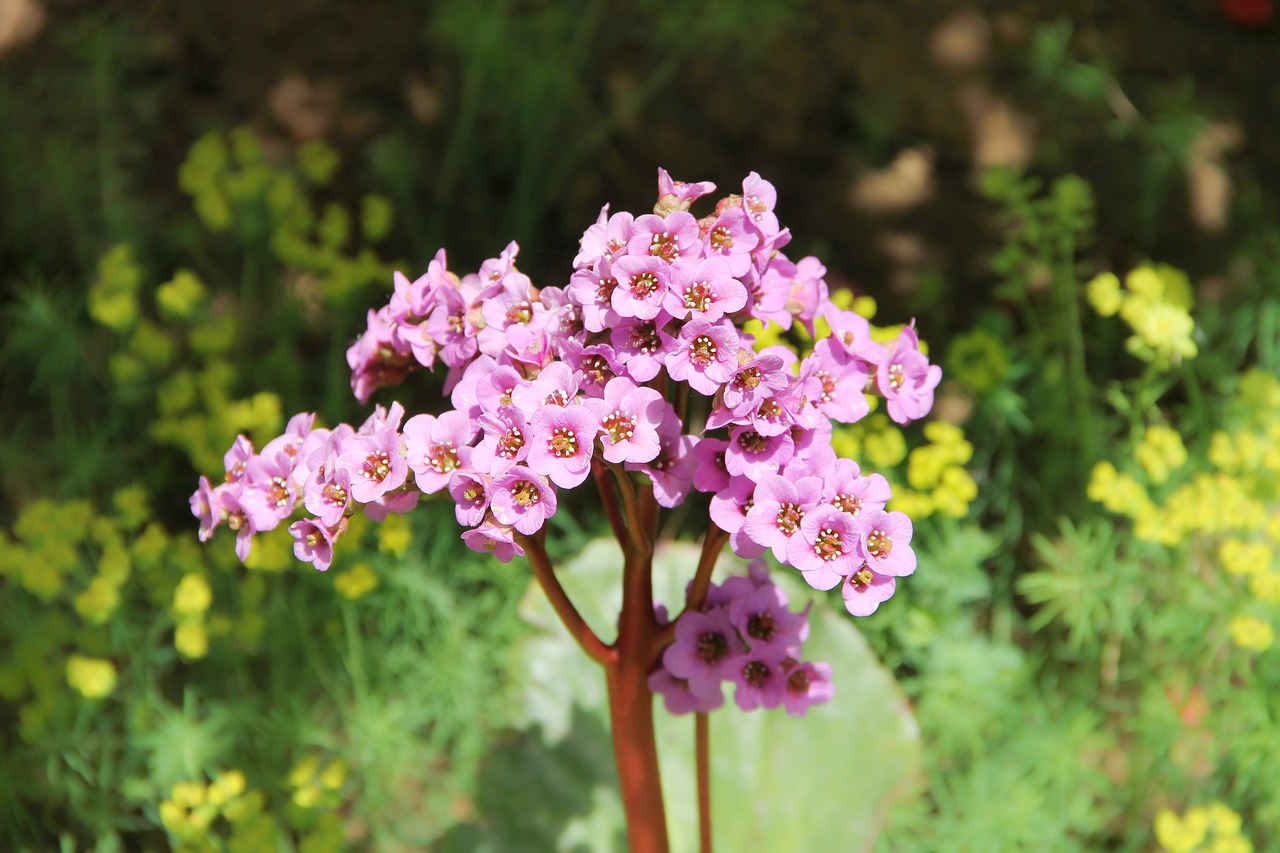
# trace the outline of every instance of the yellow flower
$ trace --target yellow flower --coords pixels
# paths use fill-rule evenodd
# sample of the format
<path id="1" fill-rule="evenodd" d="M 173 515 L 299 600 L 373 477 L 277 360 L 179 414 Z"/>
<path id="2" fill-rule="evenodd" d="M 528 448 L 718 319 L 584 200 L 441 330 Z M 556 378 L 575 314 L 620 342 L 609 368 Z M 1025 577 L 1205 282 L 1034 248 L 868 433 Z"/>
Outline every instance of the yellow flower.
<path id="1" fill-rule="evenodd" d="M 198 620 L 182 621 L 175 629 L 174 646 L 186 659 L 201 659 L 208 653 L 208 634 L 205 624 Z"/>
<path id="2" fill-rule="evenodd" d="M 1274 556 L 1272 549 L 1264 542 L 1256 541 L 1245 542 L 1237 539 L 1226 539 L 1219 544 L 1218 555 L 1223 567 L 1228 573 L 1244 576 L 1259 575 L 1269 570 Z"/>
<path id="3" fill-rule="evenodd" d="M 413 531 L 408 519 L 405 515 L 392 514 L 387 517 L 377 529 L 378 547 L 381 552 L 403 557 L 412 543 Z"/>
<path id="4" fill-rule="evenodd" d="M 1241 828 L 1241 819 L 1239 814 L 1221 802 L 1212 802 L 1205 807 L 1209 822 L 1214 832 L 1220 836 L 1225 835 L 1239 835 Z"/>
<path id="5" fill-rule="evenodd" d="M 190 318 L 198 309 L 204 301 L 206 294 L 205 285 L 195 273 L 187 269 L 179 269 L 169 282 L 160 285 L 156 292 L 156 301 L 162 317 L 184 320 Z"/>
<path id="6" fill-rule="evenodd" d="M 977 495 L 977 484 L 965 469 L 958 467 L 952 467 L 944 471 L 940 485 L 933 491 L 933 499 L 938 512 L 943 515 L 955 518 L 964 518 L 968 513 L 970 505 Z"/>
<path id="7" fill-rule="evenodd" d="M 331 791 L 335 791 L 342 787 L 346 780 L 348 771 L 345 762 L 340 759 L 332 760 L 318 778 L 321 786 Z"/>
<path id="8" fill-rule="evenodd" d="M 894 467 L 901 463 L 908 453 L 905 439 L 899 430 L 889 425 L 887 418 L 877 415 L 875 423 L 867 423 L 871 430 L 864 438 L 863 447 L 867 459 L 874 468 L 881 470 Z"/>
<path id="9" fill-rule="evenodd" d="M 1233 617 L 1230 621 L 1228 627 L 1233 643 L 1243 649 L 1254 651 L 1264 651 L 1271 646 L 1273 639 L 1273 631 L 1270 624 L 1253 616 L 1243 615 Z"/>
<path id="10" fill-rule="evenodd" d="M 181 781 L 174 784 L 171 790 L 171 800 L 181 807 L 188 809 L 195 808 L 205 803 L 207 790 L 204 783 L 195 781 Z"/>
<path id="11" fill-rule="evenodd" d="M 117 671 L 112 661 L 71 654 L 67 661 L 66 674 L 68 684 L 87 698 L 104 698 L 114 691 L 117 681 Z"/>
<path id="12" fill-rule="evenodd" d="M 1274 571 L 1268 571 L 1250 577 L 1250 593 L 1261 602 L 1272 603 L 1280 602 L 1280 572 Z"/>
<path id="13" fill-rule="evenodd" d="M 181 616 L 193 616 L 201 614 L 208 610 L 212 602 L 212 592 L 208 582 L 204 575 L 199 573 L 191 573 L 184 576 L 175 589 L 173 609 L 175 613 Z"/>
<path id="14" fill-rule="evenodd" d="M 877 304 L 875 299 L 870 296 L 859 296 L 853 300 L 851 307 L 852 311 L 865 319 L 869 320 L 874 319 L 877 309 Z"/>
<path id="15" fill-rule="evenodd" d="M 346 598 L 353 601 L 357 600 L 378 586 L 377 578 L 367 563 L 359 562 L 348 571 L 336 576 L 335 581 L 335 587 L 339 593 Z"/>
<path id="16" fill-rule="evenodd" d="M 894 491 L 888 506 L 890 510 L 903 512 L 915 519 L 926 518 L 934 513 L 934 501 L 929 495 L 907 489 L 898 488 Z"/>
<path id="17" fill-rule="evenodd" d="M 1120 282 L 1117 276 L 1109 272 L 1098 275 L 1086 285 L 1086 296 L 1088 301 L 1098 314 L 1104 317 L 1114 316 L 1120 309 L 1125 297 L 1122 292 Z"/>
<path id="18" fill-rule="evenodd" d="M 1189 853 L 1204 840 L 1206 827 L 1202 826 L 1193 826 L 1190 821 L 1184 821 L 1175 813 L 1168 809 L 1163 809 L 1155 816 L 1154 828 L 1159 845 L 1170 853 Z"/>
<path id="19" fill-rule="evenodd" d="M 1167 481 L 1171 472 L 1183 466 L 1187 459 L 1187 451 L 1178 432 L 1164 425 L 1154 425 L 1147 428 L 1141 442 L 1135 450 L 1137 460 L 1153 483 L 1160 484 Z"/>
<path id="20" fill-rule="evenodd" d="M 246 790 L 246 780 L 243 772 L 236 770 L 231 770 L 221 774 L 208 788 L 208 800 L 212 804 L 220 807 L 240 796 Z"/>
<path id="21" fill-rule="evenodd" d="M 118 607 L 120 599 L 117 585 L 105 577 L 97 576 L 90 582 L 89 586 L 73 599 L 73 607 L 85 620 L 92 624 L 104 624 Z"/>

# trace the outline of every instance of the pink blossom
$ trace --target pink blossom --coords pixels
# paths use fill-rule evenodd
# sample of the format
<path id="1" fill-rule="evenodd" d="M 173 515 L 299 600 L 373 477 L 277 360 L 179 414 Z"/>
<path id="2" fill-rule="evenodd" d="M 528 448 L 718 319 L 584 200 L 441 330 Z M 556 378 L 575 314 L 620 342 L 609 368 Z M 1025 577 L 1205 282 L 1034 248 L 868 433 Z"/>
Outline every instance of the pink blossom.
<path id="1" fill-rule="evenodd" d="M 865 616 L 875 612 L 879 604 L 892 596 L 896 587 L 895 578 L 876 573 L 864 564 L 858 569 L 843 579 L 841 590 L 846 609 L 852 616 Z"/>
<path id="2" fill-rule="evenodd" d="M 941 379 L 941 367 L 930 365 L 926 356 L 919 351 L 919 342 L 914 329 L 909 326 L 902 329 L 889 355 L 878 367 L 876 377 L 878 388 L 886 400 L 888 413 L 895 422 L 905 424 L 924 417 L 933 406 L 934 391 Z"/>
<path id="3" fill-rule="evenodd" d="M 403 485 L 407 477 L 408 467 L 401 453 L 399 436 L 394 428 L 387 427 L 372 435 L 358 435 L 347 438 L 341 444 L 337 464 L 347 469 L 350 473 L 352 498 L 362 504 L 371 503 L 390 491 Z"/>
<path id="4" fill-rule="evenodd" d="M 859 518 L 864 532 L 859 540 L 858 552 L 862 560 L 876 573 L 893 577 L 898 577 L 913 574 L 917 564 L 916 555 L 910 546 L 913 530 L 910 518 L 902 512 L 887 512 L 871 509 Z"/>
<path id="5" fill-rule="evenodd" d="M 672 343 L 666 357 L 667 371 L 673 379 L 687 381 L 692 388 L 707 396 L 715 395 L 721 385 L 733 378 L 737 368 L 737 355 L 739 348 L 739 338 L 731 323 L 726 318 L 714 323 L 695 318 L 681 328 L 679 338 Z"/>
<path id="6" fill-rule="evenodd" d="M 691 204 L 699 198 L 715 190 L 715 184 L 710 182 L 697 182 L 689 183 L 672 179 L 665 169 L 658 167 L 658 202 L 655 208 L 655 213 L 665 214 L 677 210 L 687 210 Z"/>
<path id="7" fill-rule="evenodd" d="M 597 418 L 600 428 L 604 459 L 610 463 L 649 462 L 658 455 L 660 445 L 658 432 L 663 423 L 677 421 L 674 409 L 656 390 L 638 386 L 627 377 L 616 377 L 605 386 L 603 399 L 588 400 L 587 405 Z"/>
<path id="8" fill-rule="evenodd" d="M 786 688 L 783 703 L 789 715 L 802 718 L 810 707 L 827 703 L 834 696 L 834 689 L 831 681 L 832 671 L 830 666 L 825 663 L 799 662 L 786 671 Z"/>
<path id="9" fill-rule="evenodd" d="M 312 563 L 317 570 L 326 572 L 332 563 L 333 553 L 334 535 L 326 526 L 314 519 L 304 519 L 293 523 L 289 528 L 289 532 L 294 538 L 294 554 L 300 561 Z"/>
<path id="10" fill-rule="evenodd" d="M 697 220 L 687 211 L 679 210 L 664 216 L 648 214 L 637 217 L 634 223 L 634 231 L 627 247 L 627 255 L 633 257 L 653 257 L 670 264 L 678 259 L 695 260 L 700 256 L 699 230 Z"/>
<path id="11" fill-rule="evenodd" d="M 699 697 L 719 692 L 721 680 L 727 676 L 726 665 L 744 650 L 726 609 L 720 608 L 706 612 L 694 611 L 683 613 L 675 623 L 675 641 L 663 652 L 663 665 L 673 676 L 688 680 L 690 690 Z"/>
<path id="12" fill-rule="evenodd" d="M 638 383 L 646 382 L 655 377 L 663 367 L 662 359 L 666 356 L 666 345 L 659 334 L 657 324 L 651 321 L 631 321 L 622 322 L 611 330 L 610 337 L 616 361 L 620 366 L 622 372 Z"/>
<path id="13" fill-rule="evenodd" d="M 350 473 L 347 468 L 337 467 L 332 469 L 328 478 L 313 476 L 306 486 L 304 494 L 304 505 L 324 526 L 335 527 L 351 506 Z"/>
<path id="14" fill-rule="evenodd" d="M 619 317 L 652 320 L 658 316 L 669 287 L 670 275 L 667 262 L 663 259 L 646 255 L 628 255 L 617 260 L 612 267 L 612 274 L 617 282 L 610 295 L 610 305 Z"/>
<path id="15" fill-rule="evenodd" d="M 417 487 L 424 493 L 432 494 L 445 488 L 454 471 L 466 464 L 471 452 L 470 444 L 476 433 L 476 425 L 466 414 L 456 411 L 443 413 L 439 418 L 431 415 L 415 415 L 404 425 L 403 438 L 408 466 L 413 470 Z"/>
<path id="16" fill-rule="evenodd" d="M 601 428 L 595 414 L 586 406 L 561 406 L 551 405 L 539 408 L 533 415 L 530 426 L 527 464 L 534 472 L 547 477 L 560 488 L 574 488 L 582 483 L 590 472 L 595 439 Z"/>
<path id="17" fill-rule="evenodd" d="M 661 304 L 668 314 L 677 319 L 692 317 L 712 322 L 743 309 L 747 300 L 747 289 L 731 275 L 728 263 L 720 258 L 713 257 L 695 261 L 676 261 L 671 268 L 670 285 Z"/>
<path id="18" fill-rule="evenodd" d="M 448 490 L 455 503 L 455 515 L 460 525 L 473 526 L 481 523 L 489 506 L 489 496 L 486 481 L 482 476 L 464 470 L 455 472 L 450 478 Z"/>
<path id="19" fill-rule="evenodd" d="M 475 528 L 464 532 L 461 537 L 469 549 L 477 552 L 489 554 L 505 564 L 516 556 L 524 556 L 524 550 L 515 540 L 510 527 L 488 520 Z"/>
<path id="20" fill-rule="evenodd" d="M 802 572 L 804 579 L 815 589 L 824 590 L 833 588 L 847 575 L 852 574 L 862 562 L 858 549 L 861 531 L 853 516 L 825 505 L 807 513 L 801 522 L 799 531 L 788 540 L 787 562 Z"/>
<path id="21" fill-rule="evenodd" d="M 540 476 L 526 466 L 517 465 L 502 475 L 495 478 L 490 486 L 490 510 L 497 521 L 527 535 L 534 534 L 557 509 L 557 499 L 555 490 L 545 477 Z"/>
<path id="22" fill-rule="evenodd" d="M 754 493 L 754 503 L 744 522 L 746 534 L 759 545 L 772 550 L 776 559 L 785 563 L 789 539 L 799 531 L 801 522 L 807 513 L 819 506 L 822 500 L 823 481 L 818 477 L 811 476 L 793 479 L 775 474 L 766 474 L 759 480 Z"/>
<path id="23" fill-rule="evenodd" d="M 768 660 L 781 661 L 798 656 L 809 631 L 806 612 L 791 612 L 786 596 L 778 586 L 768 583 L 732 600 L 728 606 L 730 620 L 748 646 L 753 657 Z"/>
<path id="24" fill-rule="evenodd" d="M 735 658 L 731 678 L 736 686 L 734 697 L 735 704 L 743 711 L 751 711 L 757 708 L 772 709 L 782 704 L 787 682 L 786 675 L 782 669 L 781 663 L 758 657 L 753 653 Z"/>
<path id="25" fill-rule="evenodd" d="M 665 707 L 669 713 L 679 715 L 694 712 L 709 712 L 724 705 L 723 693 L 718 682 L 714 691 L 709 691 L 701 696 L 692 691 L 689 680 L 676 677 L 664 668 L 659 668 L 650 675 L 647 681 L 647 685 L 650 691 L 663 697 Z"/>

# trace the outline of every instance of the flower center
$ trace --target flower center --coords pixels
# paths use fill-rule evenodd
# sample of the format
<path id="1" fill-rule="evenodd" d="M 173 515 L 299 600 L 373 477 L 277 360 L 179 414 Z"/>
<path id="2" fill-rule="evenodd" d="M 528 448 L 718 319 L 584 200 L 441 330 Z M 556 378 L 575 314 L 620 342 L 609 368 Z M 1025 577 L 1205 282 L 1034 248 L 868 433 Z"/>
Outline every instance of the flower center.
<path id="1" fill-rule="evenodd" d="M 837 383 L 826 370 L 821 370 L 815 374 L 821 384 L 822 389 L 821 402 L 826 403 L 831 401 L 837 388 Z"/>
<path id="2" fill-rule="evenodd" d="M 738 445 L 745 451 L 752 454 L 758 454 L 764 452 L 768 446 L 768 439 L 757 432 L 753 430 L 747 430 L 740 434 L 737 440 Z"/>
<path id="3" fill-rule="evenodd" d="M 767 206 L 755 195 L 745 198 L 745 205 L 753 220 L 758 222 L 763 220 L 763 215 L 767 210 Z"/>
<path id="4" fill-rule="evenodd" d="M 483 491 L 478 484 L 472 483 L 463 492 L 464 499 L 470 502 L 477 502 L 483 494 Z"/>
<path id="5" fill-rule="evenodd" d="M 686 286 L 683 295 L 683 304 L 686 309 L 702 312 L 706 312 L 712 302 L 712 292 L 707 282 L 695 282 Z"/>
<path id="6" fill-rule="evenodd" d="M 554 405 L 563 407 L 569 404 L 569 397 L 565 390 L 561 389 L 557 389 L 545 397 L 544 401 L 544 405 Z"/>
<path id="7" fill-rule="evenodd" d="M 734 244 L 733 236 L 728 227 L 723 225 L 717 225 L 711 231 L 709 236 L 712 250 L 723 254 L 729 251 Z"/>
<path id="8" fill-rule="evenodd" d="M 714 361 L 718 352 L 718 348 L 713 338 L 707 335 L 699 335 L 693 340 L 690 352 L 690 360 L 705 368 Z"/>
<path id="9" fill-rule="evenodd" d="M 524 440 L 521 430 L 517 427 L 510 427 L 498 440 L 498 455 L 506 459 L 513 459 L 524 446 Z"/>
<path id="10" fill-rule="evenodd" d="M 602 425 L 609 434 L 611 443 L 615 444 L 633 438 L 636 419 L 632 416 L 627 415 L 618 410 L 614 410 L 602 421 Z"/>
<path id="11" fill-rule="evenodd" d="M 739 371 L 735 378 L 734 383 L 736 387 L 746 390 L 754 390 L 760 386 L 762 380 L 760 372 L 757 367 L 749 367 Z"/>
<path id="12" fill-rule="evenodd" d="M 362 474 L 368 479 L 381 482 L 391 473 L 391 465 L 389 455 L 385 450 L 367 455 L 362 467 Z"/>
<path id="13" fill-rule="evenodd" d="M 578 441 L 576 435 L 571 428 L 562 426 L 554 429 L 548 441 L 548 447 L 552 454 L 558 458 L 570 458 L 576 455 L 578 451 Z"/>
<path id="14" fill-rule="evenodd" d="M 658 278 L 654 273 L 646 271 L 632 276 L 630 284 L 631 290 L 634 296 L 638 298 L 644 298 L 654 293 L 659 288 L 659 282 Z"/>
<path id="15" fill-rule="evenodd" d="M 771 672 L 768 666 L 764 662 L 752 660 L 747 663 L 743 668 L 742 673 L 744 681 L 750 686 L 757 689 L 763 688 L 768 682 L 770 678 Z"/>
<path id="16" fill-rule="evenodd" d="M 866 538 L 866 544 L 868 552 L 874 557 L 878 559 L 882 559 L 886 557 L 891 553 L 892 547 L 892 541 L 889 535 L 883 531 L 877 529 L 870 532 Z"/>
<path id="17" fill-rule="evenodd" d="M 603 386 L 616 375 L 610 368 L 606 359 L 597 353 L 583 358 L 580 364 L 580 368 L 590 383 L 597 386 Z"/>
<path id="18" fill-rule="evenodd" d="M 532 309 L 531 304 L 527 301 L 523 301 L 508 309 L 506 316 L 507 321 L 512 324 L 527 324 L 531 321 L 532 315 Z"/>
<path id="19" fill-rule="evenodd" d="M 873 579 L 873 572 L 865 565 L 851 576 L 850 582 L 855 585 L 864 588 L 870 585 Z"/>
<path id="20" fill-rule="evenodd" d="M 288 488 L 286 480 L 282 477 L 274 475 L 271 479 L 268 491 L 269 500 L 277 509 L 285 507 L 289 503 L 288 494 Z"/>
<path id="21" fill-rule="evenodd" d="M 825 562 L 829 562 L 842 556 L 844 552 L 841 533 L 831 528 L 822 528 L 813 547 L 813 553 Z"/>
<path id="22" fill-rule="evenodd" d="M 323 498 L 330 504 L 344 507 L 348 500 L 347 491 L 335 483 L 329 483 L 324 486 L 321 493 Z"/>
<path id="23" fill-rule="evenodd" d="M 633 327 L 628 340 L 628 345 L 639 353 L 647 355 L 651 355 L 659 350 L 661 343 L 653 323 L 649 322 Z"/>
<path id="24" fill-rule="evenodd" d="M 839 510 L 855 516 L 859 514 L 862 503 L 860 498 L 850 494 L 844 493 L 836 496 L 832 501 L 832 505 Z"/>
<path id="25" fill-rule="evenodd" d="M 449 315 L 448 322 L 449 329 L 456 334 L 463 334 L 464 330 L 464 318 L 462 310 Z"/>
<path id="26" fill-rule="evenodd" d="M 747 631 L 748 636 L 754 639 L 767 642 L 777 635 L 778 629 L 773 614 L 767 611 L 753 614 L 748 618 Z"/>
<path id="27" fill-rule="evenodd" d="M 902 387 L 905 381 L 905 373 L 901 364 L 893 363 L 888 367 L 889 383 L 892 390 L 897 391 Z"/>
<path id="28" fill-rule="evenodd" d="M 788 675 L 787 684 L 788 691 L 801 694 L 808 694 L 810 687 L 810 678 L 807 671 L 797 667 Z"/>
<path id="29" fill-rule="evenodd" d="M 538 503 L 540 499 L 540 494 L 535 484 L 526 480 L 520 480 L 511 490 L 512 496 L 516 503 L 523 507 L 527 507 Z"/>
<path id="30" fill-rule="evenodd" d="M 598 301 L 607 304 L 610 302 L 613 291 L 617 288 L 618 282 L 616 278 L 612 276 L 607 276 L 601 278 L 597 285 L 596 294 Z"/>
<path id="31" fill-rule="evenodd" d="M 757 411 L 757 418 L 764 420 L 775 420 L 783 415 L 783 409 L 779 403 L 773 398 L 768 398 L 762 401 Z"/>
<path id="32" fill-rule="evenodd" d="M 675 236 L 667 232 L 653 234 L 649 255 L 659 257 L 668 262 L 674 261 L 680 254 Z"/>
<path id="33" fill-rule="evenodd" d="M 776 517 L 776 528 L 785 535 L 789 537 L 795 533 L 804 515 L 797 504 L 790 502 L 782 502 Z"/>
<path id="34" fill-rule="evenodd" d="M 440 474 L 444 474 L 452 471 L 458 467 L 459 461 L 452 443 L 446 444 L 436 444 L 431 447 L 426 456 L 426 463 L 433 470 Z"/>
<path id="35" fill-rule="evenodd" d="M 306 534 L 304 538 L 307 546 L 313 548 L 317 546 L 321 540 L 321 537 L 316 532 L 311 532 Z"/>
<path id="36" fill-rule="evenodd" d="M 726 639 L 722 633 L 714 632 L 706 632 L 699 636 L 697 646 L 697 655 L 700 660 L 709 665 L 717 663 L 725 658 L 728 652 L 728 647 Z"/>

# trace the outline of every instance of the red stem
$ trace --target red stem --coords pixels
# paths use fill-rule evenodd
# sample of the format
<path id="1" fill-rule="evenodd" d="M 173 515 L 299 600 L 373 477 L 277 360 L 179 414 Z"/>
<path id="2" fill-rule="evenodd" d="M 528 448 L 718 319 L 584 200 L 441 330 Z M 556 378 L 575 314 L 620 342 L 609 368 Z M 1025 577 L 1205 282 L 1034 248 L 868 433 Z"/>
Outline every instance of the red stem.
<path id="1" fill-rule="evenodd" d="M 558 580 L 544 547 L 545 527 L 532 537 L 516 534 L 533 570 L 536 578 L 560 619 L 573 638 L 591 659 L 607 667 L 613 665 L 618 657 L 616 650 L 604 644 L 580 615 Z"/>
<path id="2" fill-rule="evenodd" d="M 708 714 L 704 712 L 696 712 L 695 719 L 696 781 L 699 818 L 699 845 L 700 853 L 712 853 L 712 828 L 709 755 L 709 721 Z"/>
<path id="3" fill-rule="evenodd" d="M 650 524 L 633 523 L 632 547 L 627 548 L 624 566 L 622 610 L 620 614 L 616 661 L 606 668 L 612 733 L 630 849 L 634 853 L 665 853 L 669 850 L 653 720 L 653 698 L 647 680 L 657 663 L 657 647 L 655 640 L 659 630 L 654 611 L 652 588 L 652 538 Z M 656 509 L 651 487 L 636 491 L 638 505 L 631 516 L 634 522 L 656 520 Z"/>

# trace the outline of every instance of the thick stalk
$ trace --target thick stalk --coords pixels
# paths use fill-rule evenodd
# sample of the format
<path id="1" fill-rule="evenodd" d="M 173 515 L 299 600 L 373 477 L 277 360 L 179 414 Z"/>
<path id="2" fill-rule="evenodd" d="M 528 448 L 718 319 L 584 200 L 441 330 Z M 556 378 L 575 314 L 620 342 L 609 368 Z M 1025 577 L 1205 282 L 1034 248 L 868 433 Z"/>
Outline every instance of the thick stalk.
<path id="1" fill-rule="evenodd" d="M 652 589 L 652 545 L 644 535 L 638 537 L 641 548 L 627 548 L 624 570 L 622 610 L 619 619 L 619 636 L 614 648 L 618 658 L 606 668 L 612 734 L 630 850 L 634 853 L 665 853 L 669 850 L 654 728 L 653 699 L 647 681 L 657 659 L 654 640 L 658 629 L 654 612 Z M 651 492 L 646 489 L 642 495 L 652 501 Z"/>

